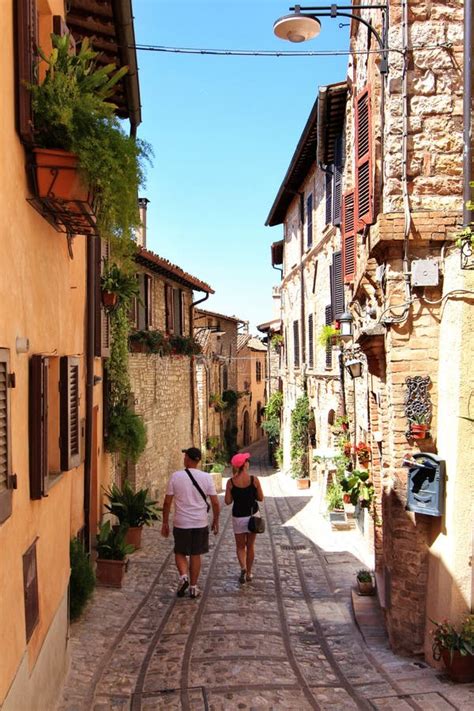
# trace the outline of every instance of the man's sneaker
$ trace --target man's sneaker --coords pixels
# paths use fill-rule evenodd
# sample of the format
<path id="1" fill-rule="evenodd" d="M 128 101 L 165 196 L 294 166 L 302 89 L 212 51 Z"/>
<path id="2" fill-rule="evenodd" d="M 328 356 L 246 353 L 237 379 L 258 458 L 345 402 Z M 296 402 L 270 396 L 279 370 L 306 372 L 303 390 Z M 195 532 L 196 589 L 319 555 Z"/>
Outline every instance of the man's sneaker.
<path id="1" fill-rule="evenodd" d="M 180 579 L 177 591 L 177 597 L 183 597 L 189 585 L 188 577 L 184 576 L 180 578 Z"/>
<path id="2" fill-rule="evenodd" d="M 242 569 L 240 574 L 239 581 L 240 584 L 244 584 L 246 580 L 246 570 L 244 569 Z"/>
<path id="3" fill-rule="evenodd" d="M 191 586 L 189 592 L 190 599 L 191 598 L 195 598 L 193 599 L 200 597 L 201 593 L 201 590 L 197 587 L 199 586 Z"/>

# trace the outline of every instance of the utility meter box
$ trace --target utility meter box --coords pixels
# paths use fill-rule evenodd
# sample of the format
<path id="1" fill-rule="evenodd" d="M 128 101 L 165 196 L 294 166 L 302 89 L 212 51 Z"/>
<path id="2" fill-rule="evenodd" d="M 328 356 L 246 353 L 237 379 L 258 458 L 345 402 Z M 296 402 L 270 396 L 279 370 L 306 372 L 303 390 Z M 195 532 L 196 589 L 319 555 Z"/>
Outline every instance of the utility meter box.
<path id="1" fill-rule="evenodd" d="M 439 284 L 439 267 L 437 262 L 432 259 L 421 259 L 411 261 L 411 283 L 413 287 L 436 286 Z"/>
<path id="2" fill-rule="evenodd" d="M 409 468 L 407 495 L 407 510 L 414 512 L 437 517 L 443 515 L 444 505 L 445 461 L 430 453 L 419 452 L 414 454 L 407 463 Z"/>

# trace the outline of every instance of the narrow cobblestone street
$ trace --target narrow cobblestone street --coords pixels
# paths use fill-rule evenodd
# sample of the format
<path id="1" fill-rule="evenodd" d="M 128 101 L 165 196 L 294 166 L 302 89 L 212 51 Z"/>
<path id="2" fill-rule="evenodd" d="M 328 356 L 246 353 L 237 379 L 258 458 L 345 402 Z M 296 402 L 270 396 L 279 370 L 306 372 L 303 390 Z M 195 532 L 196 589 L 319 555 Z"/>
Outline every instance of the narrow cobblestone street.
<path id="1" fill-rule="evenodd" d="M 416 660 L 398 657 L 390 652 L 382 628 L 363 636 L 354 621 L 350 604 L 355 571 L 367 562 L 358 558 L 358 537 L 354 531 L 333 532 L 319 514 L 313 497 L 293 489 L 295 483 L 267 467 L 264 447 L 256 446 L 251 469 L 263 478 L 267 532 L 258 538 L 254 581 L 239 586 L 229 507 L 223 508 L 220 532 L 204 561 L 201 582 L 203 593 L 199 600 L 175 598 L 176 576 L 171 540 L 162 539 L 158 527 L 145 530 L 143 549 L 131 556 L 123 590 L 98 588 L 82 619 L 71 626 L 71 668 L 58 711 L 118 711 L 260 709 L 388 709 L 396 711 L 415 710 L 474 709 L 474 685 L 454 685 L 441 673 Z"/>

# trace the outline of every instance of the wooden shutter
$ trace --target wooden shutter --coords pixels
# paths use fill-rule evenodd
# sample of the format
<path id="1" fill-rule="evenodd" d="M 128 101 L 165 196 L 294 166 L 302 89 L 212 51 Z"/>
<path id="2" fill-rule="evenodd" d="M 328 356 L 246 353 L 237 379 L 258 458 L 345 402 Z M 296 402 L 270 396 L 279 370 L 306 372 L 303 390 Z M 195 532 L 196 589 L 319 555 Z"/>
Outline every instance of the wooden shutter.
<path id="1" fill-rule="evenodd" d="M 313 318 L 313 314 L 309 314 L 308 319 L 308 362 L 309 368 L 314 368 L 314 331 Z"/>
<path id="2" fill-rule="evenodd" d="M 313 243 L 313 196 L 311 193 L 307 198 L 306 206 L 307 218 L 307 247 L 310 248 Z"/>
<path id="3" fill-rule="evenodd" d="M 372 151 L 370 93 L 368 86 L 356 97 L 355 110 L 355 151 L 356 155 L 355 174 L 355 208 L 356 222 L 355 227 L 356 231 L 363 228 L 367 224 L 371 224 L 374 220 L 374 209 Z"/>
<path id="4" fill-rule="evenodd" d="M 333 166 L 328 166 L 327 172 L 325 174 L 325 224 L 332 224 L 333 194 Z"/>
<path id="5" fill-rule="evenodd" d="M 144 330 L 147 328 L 146 307 L 146 286 L 145 279 L 146 275 L 142 273 L 137 274 L 139 289 L 139 299 L 137 305 L 137 326 L 138 330 Z"/>
<path id="6" fill-rule="evenodd" d="M 183 335 L 183 314 L 182 295 L 182 291 L 178 288 L 173 288 L 173 333 L 177 335 Z"/>
<path id="7" fill-rule="evenodd" d="M 110 255 L 110 246 L 108 241 L 95 237 L 95 244 L 95 323 L 94 355 L 98 357 L 108 357 L 110 354 L 110 321 L 108 313 L 102 304 L 101 287 L 101 277 L 103 273 L 105 264 L 108 260 Z"/>
<path id="8" fill-rule="evenodd" d="M 333 168 L 333 192 L 332 219 L 332 223 L 337 226 L 341 223 L 342 184 L 343 160 L 343 139 L 340 135 L 335 142 L 335 156 Z"/>
<path id="9" fill-rule="evenodd" d="M 11 515 L 12 505 L 12 494 L 11 457 L 10 418 L 9 377 L 9 351 L 6 349 L 0 349 L 0 523 L 7 519 Z"/>
<path id="10" fill-rule="evenodd" d="M 354 220 L 354 190 L 343 194 L 342 207 L 342 250 L 343 278 L 344 282 L 348 282 L 353 281 L 355 275 L 356 265 L 356 236 Z"/>
<path id="11" fill-rule="evenodd" d="M 146 328 L 150 329 L 153 325 L 153 296 L 152 292 L 153 284 L 153 279 L 150 275 L 146 274 L 145 277 L 144 289 L 145 293 L 145 312 Z"/>
<path id="12" fill-rule="evenodd" d="M 17 130 L 22 141 L 28 144 L 33 144 L 33 130 L 31 94 L 24 83 L 32 84 L 36 82 L 36 54 L 38 31 L 37 5 L 36 0 L 17 0 L 13 3 L 15 10 L 16 44 L 16 100 L 17 108 L 16 112 L 17 124 Z"/>
<path id="13" fill-rule="evenodd" d="M 28 642 L 39 620 L 38 585 L 37 565 L 36 554 L 36 540 L 23 556 L 23 570 L 24 592 L 25 618 L 25 623 L 26 641 Z"/>
<path id="14" fill-rule="evenodd" d="M 62 471 L 68 471 L 80 465 L 80 424 L 79 411 L 80 375 L 79 358 L 70 356 L 65 356 L 60 358 L 60 462 Z"/>
<path id="15" fill-rule="evenodd" d="M 326 344 L 326 355 L 325 364 L 327 368 L 332 368 L 332 344 L 329 340 Z M 330 304 L 325 307 L 325 325 L 330 325 L 333 321 L 332 307 Z"/>
<path id="16" fill-rule="evenodd" d="M 295 320 L 293 323 L 293 332 L 294 354 L 294 367 L 299 369 L 300 363 L 300 359 L 299 336 L 299 321 Z"/>
<path id="17" fill-rule="evenodd" d="M 173 288 L 170 284 L 165 284 L 165 297 L 166 319 L 166 331 L 170 334 L 174 334 L 174 317 L 173 294 Z"/>
<path id="18" fill-rule="evenodd" d="M 29 451 L 30 483 L 30 499 L 39 499 L 45 494 L 46 482 L 48 471 L 48 383 L 49 358 L 39 355 L 33 355 L 30 360 L 29 403 Z"/>
<path id="19" fill-rule="evenodd" d="M 333 319 L 337 319 L 343 314 L 345 309 L 344 298 L 344 288 L 342 274 L 342 252 L 339 251 L 333 254 L 331 276 L 331 300 Z"/>

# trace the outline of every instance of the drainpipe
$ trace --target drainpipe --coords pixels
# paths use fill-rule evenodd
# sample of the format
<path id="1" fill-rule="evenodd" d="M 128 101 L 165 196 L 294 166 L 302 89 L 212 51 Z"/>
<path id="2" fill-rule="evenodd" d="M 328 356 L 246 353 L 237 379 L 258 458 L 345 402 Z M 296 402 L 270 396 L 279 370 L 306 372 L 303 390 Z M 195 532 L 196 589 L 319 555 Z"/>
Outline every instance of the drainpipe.
<path id="1" fill-rule="evenodd" d="M 195 380 L 194 376 L 195 372 L 195 357 L 191 355 L 190 362 L 190 404 L 191 402 L 190 411 L 190 426 L 191 436 L 194 437 L 195 413 L 195 393 L 194 384 Z M 195 306 L 205 301 L 209 298 L 209 292 L 207 292 L 203 298 L 191 303 L 189 310 L 190 336 L 192 337 L 194 333 L 194 310 Z"/>
<path id="2" fill-rule="evenodd" d="M 95 276 L 96 262 L 95 258 L 97 237 L 91 234 L 87 239 L 87 262 L 86 291 L 87 295 L 86 316 L 86 410 L 85 437 L 84 484 L 84 538 L 85 548 L 89 552 L 91 547 L 90 534 L 90 510 L 92 455 L 93 390 L 94 386 L 95 326 Z"/>
<path id="3" fill-rule="evenodd" d="M 305 335 L 306 331 L 305 326 L 305 302 L 304 279 L 304 267 L 303 263 L 304 253 L 304 192 L 299 192 L 300 202 L 300 220 L 301 230 L 300 253 L 300 266 L 301 298 L 301 358 L 300 367 L 302 367 L 306 360 Z"/>
<path id="4" fill-rule="evenodd" d="M 464 7 L 464 82 L 463 105 L 463 222 L 465 228 L 471 224 L 473 217 L 472 211 L 468 209 L 467 204 L 472 198 L 470 183 L 473 179 L 472 158 L 472 64 L 473 38 L 473 23 L 472 0 L 465 0 Z"/>

